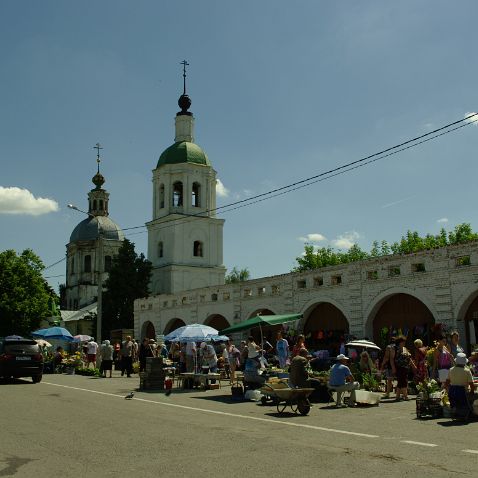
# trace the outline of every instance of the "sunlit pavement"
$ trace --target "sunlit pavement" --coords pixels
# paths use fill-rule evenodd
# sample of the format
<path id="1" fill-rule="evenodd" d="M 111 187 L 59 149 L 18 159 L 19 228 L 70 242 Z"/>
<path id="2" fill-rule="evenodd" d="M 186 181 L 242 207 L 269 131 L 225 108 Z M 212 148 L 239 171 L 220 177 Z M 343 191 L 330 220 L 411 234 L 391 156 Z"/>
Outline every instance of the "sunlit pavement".
<path id="1" fill-rule="evenodd" d="M 122 377 L 114 371 L 112 379 L 96 378 L 73 375 L 44 375 L 42 383 L 34 385 L 23 379 L 0 385 L 0 400 L 3 419 L 2 446 L 0 453 L 0 476 L 31 476 L 33 469 L 36 476 L 51 476 L 57 472 L 65 476 L 78 476 L 79 472 L 95 473 L 99 476 L 109 476 L 130 470 L 143 476 L 158 476 L 159 472 L 173 473 L 180 470 L 183 476 L 214 476 L 226 469 L 229 476 L 243 476 L 245 470 L 250 470 L 258 476 L 269 476 L 271 467 L 275 476 L 288 476 L 301 467 L 320 470 L 326 467 L 328 476 L 338 476 L 355 469 L 354 476 L 367 476 L 380 470 L 380 476 L 394 476 L 433 470 L 433 476 L 449 476 L 458 472 L 476 477 L 478 423 L 464 424 L 445 419 L 433 420 L 417 420 L 414 400 L 404 402 L 384 401 L 379 406 L 336 409 L 326 404 L 314 404 L 308 416 L 300 416 L 289 412 L 279 416 L 274 406 L 232 400 L 229 384 L 222 382 L 222 389 L 185 391 L 175 388 L 168 397 L 163 392 L 138 392 L 139 379 Z M 135 396 L 130 400 L 123 398 L 132 391 Z"/>

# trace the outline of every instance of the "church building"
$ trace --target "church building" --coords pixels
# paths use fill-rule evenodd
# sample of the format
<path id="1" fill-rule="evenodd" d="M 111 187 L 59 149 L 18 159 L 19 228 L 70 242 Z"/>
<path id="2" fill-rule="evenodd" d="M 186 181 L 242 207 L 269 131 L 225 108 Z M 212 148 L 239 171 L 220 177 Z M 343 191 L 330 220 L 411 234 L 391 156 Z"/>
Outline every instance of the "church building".
<path id="1" fill-rule="evenodd" d="M 153 218 L 148 224 L 148 258 L 153 265 L 150 297 L 135 300 L 134 329 L 136 339 L 166 334 L 185 324 L 202 323 L 220 330 L 260 314 L 302 314 L 302 319 L 290 327 L 290 332 L 305 333 L 307 346 L 314 350 L 336 350 L 340 342 L 352 337 L 373 339 L 383 347 L 395 333 L 404 333 L 411 339 L 419 337 L 429 344 L 440 331 L 459 330 L 462 342 L 469 352 L 478 341 L 478 242 L 461 244 L 404 255 L 390 255 L 298 273 L 288 273 L 231 284 L 224 284 L 225 270 L 223 263 L 223 220 L 216 217 L 216 174 L 205 152 L 194 143 L 194 118 L 189 109 L 192 103 L 185 88 L 178 102 L 180 109 L 175 118 L 175 141 L 160 156 L 153 174 Z M 85 268 L 86 255 L 93 255 L 93 250 L 78 248 L 83 244 L 79 236 L 84 234 L 81 222 L 72 235 L 69 255 Z M 274 341 L 277 330 L 263 330 L 266 337 Z M 78 289 L 74 289 L 71 299 L 79 300 Z M 88 236 L 93 245 L 97 235 L 93 233 Z M 70 279 L 69 285 L 78 284 Z"/>
<path id="2" fill-rule="evenodd" d="M 82 309 L 97 301 L 99 284 L 106 280 L 112 263 L 112 259 L 118 252 L 124 238 L 123 230 L 109 217 L 109 192 L 102 187 L 106 180 L 100 172 L 99 143 L 96 147 L 98 149 L 97 160 L 98 166 L 97 173 L 93 176 L 92 181 L 95 186 L 88 194 L 88 211 L 82 211 L 75 207 L 70 205 L 71 208 L 83 212 L 87 215 L 74 229 L 67 244 L 65 300 L 63 308 L 70 310 Z"/>

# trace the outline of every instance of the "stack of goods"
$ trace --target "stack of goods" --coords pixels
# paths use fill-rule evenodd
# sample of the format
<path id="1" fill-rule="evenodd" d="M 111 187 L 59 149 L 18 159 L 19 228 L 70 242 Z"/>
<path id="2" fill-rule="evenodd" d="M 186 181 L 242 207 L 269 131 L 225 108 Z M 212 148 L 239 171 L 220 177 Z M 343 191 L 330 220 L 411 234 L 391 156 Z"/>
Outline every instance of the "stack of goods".
<path id="1" fill-rule="evenodd" d="M 166 373 L 163 368 L 163 361 L 162 357 L 147 357 L 146 360 L 145 372 L 140 373 L 140 389 L 145 390 L 163 390 Z"/>

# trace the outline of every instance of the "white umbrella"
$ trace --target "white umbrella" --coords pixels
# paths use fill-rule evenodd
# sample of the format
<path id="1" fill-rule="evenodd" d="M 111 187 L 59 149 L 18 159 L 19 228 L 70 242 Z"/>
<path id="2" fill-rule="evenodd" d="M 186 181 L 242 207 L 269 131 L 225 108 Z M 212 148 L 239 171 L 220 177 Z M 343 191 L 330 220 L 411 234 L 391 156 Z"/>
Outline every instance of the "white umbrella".
<path id="1" fill-rule="evenodd" d="M 364 340 L 354 340 L 352 341 L 347 343 L 346 346 L 349 347 L 366 348 L 370 349 L 381 350 L 381 348 L 374 343 L 370 341 Z"/>
<path id="2" fill-rule="evenodd" d="M 34 340 L 38 343 L 37 344 L 43 347 L 50 347 L 53 345 L 47 341 L 43 339 L 36 339 Z"/>
<path id="3" fill-rule="evenodd" d="M 202 324 L 191 324 L 179 328 L 164 336 L 164 341 L 181 342 L 198 342 L 207 340 L 214 336 L 218 336 L 218 330 L 209 326 Z"/>
<path id="4" fill-rule="evenodd" d="M 77 342 L 87 342 L 91 340 L 92 338 L 91 336 L 87 335 L 80 334 L 74 336 L 74 341 Z"/>

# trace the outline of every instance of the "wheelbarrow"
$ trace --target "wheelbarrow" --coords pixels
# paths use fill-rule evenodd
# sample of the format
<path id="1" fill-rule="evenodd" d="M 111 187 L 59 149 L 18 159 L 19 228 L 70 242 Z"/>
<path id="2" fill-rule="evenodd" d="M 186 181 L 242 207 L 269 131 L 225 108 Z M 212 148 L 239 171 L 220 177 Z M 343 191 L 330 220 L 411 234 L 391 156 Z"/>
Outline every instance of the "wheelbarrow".
<path id="1" fill-rule="evenodd" d="M 311 407 L 308 397 L 315 390 L 312 388 L 292 388 L 286 383 L 280 382 L 278 383 L 265 383 L 260 391 L 265 395 L 266 400 L 270 399 L 276 406 L 278 414 L 282 414 L 288 406 L 295 413 L 299 413 L 306 416 L 309 412 Z M 265 404 L 264 399 L 261 403 Z"/>

